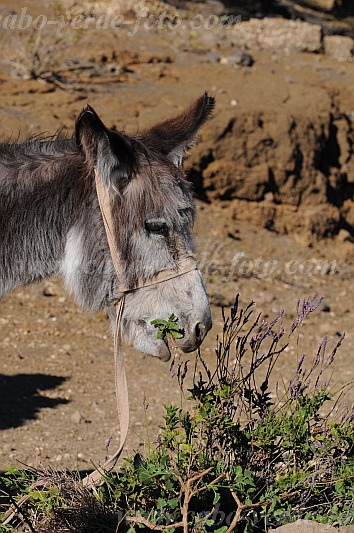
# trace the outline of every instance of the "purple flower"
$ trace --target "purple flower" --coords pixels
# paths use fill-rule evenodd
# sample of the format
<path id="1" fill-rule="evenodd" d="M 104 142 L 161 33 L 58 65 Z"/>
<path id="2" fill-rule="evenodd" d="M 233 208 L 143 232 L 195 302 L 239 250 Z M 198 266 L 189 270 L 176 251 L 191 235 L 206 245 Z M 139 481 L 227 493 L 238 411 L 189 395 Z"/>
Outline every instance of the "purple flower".
<path id="1" fill-rule="evenodd" d="M 290 396 L 292 400 L 298 399 L 301 395 L 302 393 L 301 382 L 300 380 L 296 380 L 295 382 L 295 377 L 293 381 L 292 379 L 289 384 L 289 386 Z"/>
<path id="2" fill-rule="evenodd" d="M 348 421 L 349 423 L 353 423 L 354 421 L 354 407 L 353 410 L 352 414 L 348 417 Z"/>
<path id="3" fill-rule="evenodd" d="M 269 326 L 272 327 L 278 322 L 283 319 L 285 313 L 284 309 L 283 309 L 279 311 L 279 315 L 274 318 L 272 322 L 270 322 Z"/>
<path id="4" fill-rule="evenodd" d="M 309 298 L 297 301 L 296 311 L 297 319 L 293 321 L 290 330 L 290 335 L 294 332 L 296 328 L 300 326 L 311 313 L 315 311 L 323 300 L 323 296 L 318 298 L 318 293 L 316 292 L 313 298 Z"/>
<path id="5" fill-rule="evenodd" d="M 323 300 L 323 296 L 322 296 L 318 298 L 318 293 L 317 291 L 311 300 L 311 298 L 303 299 L 300 307 L 300 300 L 298 300 L 297 305 L 297 315 L 300 322 L 302 322 L 313 312 L 317 309 Z"/>
<path id="6" fill-rule="evenodd" d="M 252 340 L 259 345 L 267 336 L 272 336 L 273 339 L 277 341 L 284 333 L 284 328 L 282 322 L 285 312 L 282 308 L 279 313 L 269 324 L 263 319 L 261 323 L 256 330 L 256 334 L 252 336 Z M 279 322 L 278 332 L 274 332 L 273 327 Z"/>
<path id="7" fill-rule="evenodd" d="M 319 382 L 321 376 L 323 372 L 323 369 L 321 369 L 317 377 L 315 384 L 315 390 L 317 389 Z"/>
<path id="8" fill-rule="evenodd" d="M 339 340 L 333 350 L 328 359 L 326 368 L 327 368 L 333 363 L 335 356 L 345 337 L 345 332 L 343 332 Z"/>
<path id="9" fill-rule="evenodd" d="M 174 367 L 175 359 L 173 359 L 169 368 L 170 378 L 172 379 L 176 376 L 177 372 L 174 369 Z"/>
<path id="10" fill-rule="evenodd" d="M 307 354 L 303 353 L 299 360 L 297 368 L 297 374 L 299 374 L 303 363 L 306 355 Z"/>
<path id="11" fill-rule="evenodd" d="M 268 412 L 268 408 L 269 407 L 265 406 L 262 413 L 260 420 L 260 424 L 263 424 L 265 419 Z"/>
<path id="12" fill-rule="evenodd" d="M 314 361 L 312 369 L 313 368 L 314 368 L 321 362 L 323 363 L 326 349 L 328 342 L 328 338 L 329 337 L 325 336 L 322 341 L 318 349 L 315 360 Z"/>

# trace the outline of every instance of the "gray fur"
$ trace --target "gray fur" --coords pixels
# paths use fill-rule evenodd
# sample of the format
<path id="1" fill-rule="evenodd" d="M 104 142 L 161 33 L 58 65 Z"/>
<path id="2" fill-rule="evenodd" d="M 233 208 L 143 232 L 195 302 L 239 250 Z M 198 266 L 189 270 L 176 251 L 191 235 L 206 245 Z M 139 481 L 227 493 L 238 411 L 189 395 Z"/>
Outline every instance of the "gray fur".
<path id="1" fill-rule="evenodd" d="M 191 229 L 195 213 L 190 187 L 180 170 L 146 138 L 131 138 L 106 129 L 91 108 L 80 116 L 76 129 L 76 139 L 33 139 L 20 144 L 14 143 L 0 144 L 0 298 L 14 288 L 53 276 L 62 276 L 68 289 L 83 308 L 93 311 L 106 309 L 113 319 L 115 293 L 119 281 L 132 289 L 137 281 L 149 279 L 158 272 L 176 267 L 177 261 L 193 253 L 193 240 Z M 167 360 L 170 354 L 165 342 L 157 341 L 155 331 L 150 322 L 155 318 L 167 318 L 173 311 L 178 317 L 186 335 L 179 343 L 184 352 L 194 350 L 200 343 L 211 326 L 210 308 L 200 274 L 196 271 L 151 287 L 128 293 L 123 316 L 123 337 L 141 351 Z M 124 271 L 124 279 L 117 280 L 111 259 L 94 183 L 94 166 L 111 192 L 116 241 Z M 166 235 L 152 233 L 146 230 L 148 221 L 162 222 L 168 230 Z M 195 125 L 194 136 L 204 120 Z"/>

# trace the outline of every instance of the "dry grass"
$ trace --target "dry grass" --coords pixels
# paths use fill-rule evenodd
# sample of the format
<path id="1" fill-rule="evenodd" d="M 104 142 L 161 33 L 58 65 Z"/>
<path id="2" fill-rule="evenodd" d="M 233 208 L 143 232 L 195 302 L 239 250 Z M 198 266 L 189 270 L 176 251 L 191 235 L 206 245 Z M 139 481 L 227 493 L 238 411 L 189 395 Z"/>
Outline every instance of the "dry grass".
<path id="1" fill-rule="evenodd" d="M 100 533 L 115 532 L 118 524 L 118 517 L 101 502 L 99 498 L 90 490 L 85 488 L 80 480 L 79 475 L 68 471 L 57 471 L 49 469 L 34 471 L 37 486 L 52 487 L 53 491 L 51 496 L 46 495 L 47 505 L 43 498 L 43 504 L 34 506 L 27 510 L 28 520 L 36 533 Z M 38 498 L 43 497 L 43 493 L 39 487 L 38 492 Z M 31 531 L 24 523 L 22 531 Z"/>

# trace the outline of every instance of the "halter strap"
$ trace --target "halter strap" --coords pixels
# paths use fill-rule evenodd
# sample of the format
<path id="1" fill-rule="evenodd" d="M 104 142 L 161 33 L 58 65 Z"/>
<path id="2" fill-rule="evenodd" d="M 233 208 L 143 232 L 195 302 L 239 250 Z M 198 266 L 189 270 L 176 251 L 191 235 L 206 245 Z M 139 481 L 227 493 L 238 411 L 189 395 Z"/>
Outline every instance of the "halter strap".
<path id="1" fill-rule="evenodd" d="M 140 280 L 133 289 L 122 285 L 123 269 L 119 259 L 119 255 L 114 237 L 114 228 L 109 191 L 103 187 L 102 182 L 96 169 L 95 170 L 95 180 L 98 199 L 106 232 L 108 243 L 113 264 L 120 284 L 118 288 L 119 294 L 116 305 L 116 319 L 114 339 L 115 385 L 116 401 L 120 427 L 120 441 L 119 446 L 116 451 L 104 464 L 101 470 L 96 470 L 83 479 L 83 485 L 87 487 L 97 486 L 103 482 L 104 478 L 104 472 L 113 468 L 121 454 L 126 441 L 129 427 L 129 404 L 128 391 L 121 338 L 121 323 L 124 307 L 126 294 L 143 288 L 150 287 L 155 285 L 180 276 L 197 269 L 197 265 L 193 257 L 188 257 L 176 263 L 176 268 L 162 271 L 157 274 L 148 280 Z"/>

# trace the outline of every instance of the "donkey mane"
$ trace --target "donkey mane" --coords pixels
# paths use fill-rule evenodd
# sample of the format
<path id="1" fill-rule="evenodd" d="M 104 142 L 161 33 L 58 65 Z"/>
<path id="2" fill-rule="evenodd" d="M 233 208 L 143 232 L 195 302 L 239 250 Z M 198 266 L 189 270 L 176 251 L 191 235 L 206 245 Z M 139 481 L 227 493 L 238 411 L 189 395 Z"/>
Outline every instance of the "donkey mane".
<path id="1" fill-rule="evenodd" d="M 73 164 L 78 169 L 83 170 L 84 164 L 83 158 L 79 151 L 73 138 L 59 137 L 51 138 L 38 137 L 26 139 L 20 143 L 12 142 L 0 143 L 0 183 L 1 185 L 0 194 L 6 191 L 10 192 L 11 188 L 18 184 L 20 188 L 26 184 L 50 181 L 57 174 L 58 170 L 62 173 L 72 170 Z"/>
<path id="2" fill-rule="evenodd" d="M 38 155 L 38 153 L 54 153 L 60 148 L 68 148 L 71 143 L 73 150 L 77 149 L 74 136 L 63 132 L 63 128 L 60 128 L 55 134 L 48 134 L 44 132 L 36 134 L 30 134 L 22 139 L 20 134 L 14 138 L 5 139 L 1 141 L 0 146 L 1 153 L 4 157 L 7 154 L 12 156 L 14 153 L 14 149 L 20 155 Z"/>
<path id="3" fill-rule="evenodd" d="M 53 136 L 46 136 L 42 134 L 29 137 L 19 142 L 15 140 L 0 142 L 0 163 L 10 168 L 19 164 L 27 164 L 31 162 L 39 166 L 43 163 L 50 161 L 56 156 L 70 155 L 71 156 L 78 156 L 80 153 L 76 144 L 74 137 L 64 136 L 61 132 L 57 135 Z"/>

